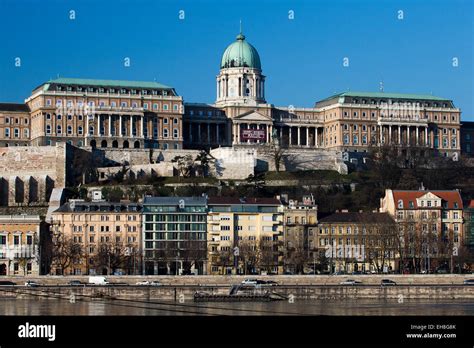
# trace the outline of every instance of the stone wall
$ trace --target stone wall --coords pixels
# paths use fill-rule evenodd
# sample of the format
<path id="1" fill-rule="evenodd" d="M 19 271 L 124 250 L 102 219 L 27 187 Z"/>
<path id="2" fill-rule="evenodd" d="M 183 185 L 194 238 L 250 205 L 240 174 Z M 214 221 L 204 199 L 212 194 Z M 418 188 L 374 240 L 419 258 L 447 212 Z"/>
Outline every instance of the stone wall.
<path id="1" fill-rule="evenodd" d="M 35 205 L 42 205 L 48 201 L 54 187 L 64 187 L 66 184 L 66 144 L 58 144 L 55 146 L 24 146 L 0 148 L 0 204 L 4 206 Z"/>
<path id="2" fill-rule="evenodd" d="M 217 178 L 231 180 L 239 180 L 246 179 L 249 175 L 254 174 L 254 170 L 257 164 L 256 150 L 250 149 L 240 149 L 229 147 L 221 147 L 210 150 L 210 155 L 216 159 L 216 171 L 214 174 Z"/>
<path id="3" fill-rule="evenodd" d="M 337 171 L 341 174 L 347 174 L 348 170 L 347 166 L 343 161 L 341 151 L 322 149 L 308 149 L 302 148 L 300 149 L 292 149 L 284 150 L 280 164 L 280 171 L 287 171 L 312 170 L 333 170 Z M 273 151 L 267 147 L 257 147 L 257 169 L 262 171 L 267 170 L 272 171 L 276 171 Z"/>
<path id="4" fill-rule="evenodd" d="M 173 164 L 169 162 L 163 162 L 159 163 L 138 165 L 132 165 L 128 167 L 125 174 L 125 178 L 135 179 L 136 178 L 158 176 L 158 177 L 163 176 L 167 177 L 169 176 L 173 176 L 174 170 Z M 121 166 L 115 166 L 113 167 L 109 167 L 97 168 L 99 175 L 99 182 L 107 180 L 111 178 L 124 168 Z"/>

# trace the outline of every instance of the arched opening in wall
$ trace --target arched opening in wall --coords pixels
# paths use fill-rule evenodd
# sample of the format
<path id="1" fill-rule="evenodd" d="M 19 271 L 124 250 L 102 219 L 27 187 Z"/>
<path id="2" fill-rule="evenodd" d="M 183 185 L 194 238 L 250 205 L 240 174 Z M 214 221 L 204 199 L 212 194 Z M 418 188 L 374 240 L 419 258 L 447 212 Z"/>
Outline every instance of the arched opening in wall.
<path id="1" fill-rule="evenodd" d="M 3 178 L 0 178 L 0 206 L 8 206 L 9 190 L 9 182 Z"/>
<path id="2" fill-rule="evenodd" d="M 96 148 L 96 141 L 95 140 L 91 140 L 90 142 L 90 146 L 93 148 Z"/>
<path id="3" fill-rule="evenodd" d="M 103 268 L 102 271 L 102 275 L 108 275 L 108 269 L 107 268 Z"/>
<path id="4" fill-rule="evenodd" d="M 7 268 L 6 264 L 1 264 L 0 267 L 0 276 L 6 276 L 7 274 Z"/>
<path id="5" fill-rule="evenodd" d="M 45 190 L 45 201 L 48 202 L 49 202 L 50 197 L 54 188 L 55 182 L 53 179 L 48 176 L 46 176 L 44 180 Z"/>
<path id="6" fill-rule="evenodd" d="M 15 203 L 23 203 L 24 201 L 24 183 L 21 179 L 17 177 L 14 182 L 15 188 Z"/>
<path id="7" fill-rule="evenodd" d="M 140 148 L 140 142 L 139 141 L 135 141 L 134 144 L 134 148 Z"/>
<path id="8" fill-rule="evenodd" d="M 126 139 L 123 143 L 123 148 L 129 148 L 129 143 Z"/>
<path id="9" fill-rule="evenodd" d="M 39 195 L 38 180 L 34 179 L 36 178 L 31 177 L 30 179 L 28 196 L 29 198 L 28 203 L 37 202 L 39 202 Z"/>
<path id="10" fill-rule="evenodd" d="M 118 141 L 116 140 L 115 139 L 112 143 L 112 147 L 114 148 L 118 148 Z"/>
<path id="11" fill-rule="evenodd" d="M 107 141 L 106 140 L 102 140 L 101 142 L 101 146 L 102 148 L 106 148 L 107 146 Z"/>

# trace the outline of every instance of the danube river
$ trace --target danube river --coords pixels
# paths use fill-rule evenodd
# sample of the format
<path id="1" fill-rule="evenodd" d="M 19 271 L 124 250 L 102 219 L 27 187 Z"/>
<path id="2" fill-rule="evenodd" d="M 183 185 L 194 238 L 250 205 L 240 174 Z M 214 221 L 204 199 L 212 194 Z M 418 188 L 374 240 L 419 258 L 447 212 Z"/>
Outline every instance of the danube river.
<path id="1" fill-rule="evenodd" d="M 296 300 L 292 303 L 285 301 L 272 302 L 230 303 L 195 303 L 191 301 L 180 303 L 161 301 L 120 300 L 98 300 L 70 302 L 66 300 L 52 299 L 9 299 L 1 298 L 0 303 L 0 315 L 88 315 L 143 315 L 147 316 L 160 315 L 319 315 L 346 316 L 384 315 L 388 316 L 411 315 L 429 315 L 433 316 L 456 315 L 474 315 L 474 302 L 467 300 L 459 301 L 451 300 L 442 301 L 428 300 L 406 300 L 400 303 L 396 300 L 387 301 L 367 300 L 322 301 L 314 300 Z"/>

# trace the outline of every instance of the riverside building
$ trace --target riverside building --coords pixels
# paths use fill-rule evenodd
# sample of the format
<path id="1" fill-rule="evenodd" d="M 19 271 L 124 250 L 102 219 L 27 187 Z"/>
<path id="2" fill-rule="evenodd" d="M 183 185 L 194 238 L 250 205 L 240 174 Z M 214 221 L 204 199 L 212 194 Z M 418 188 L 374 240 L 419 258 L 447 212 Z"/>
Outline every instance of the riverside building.
<path id="1" fill-rule="evenodd" d="M 143 203 L 143 230 L 144 274 L 148 275 L 165 274 L 175 275 L 198 274 L 207 274 L 207 251 L 206 247 L 207 241 L 207 201 L 205 197 L 151 197 L 145 196 Z"/>
<path id="2" fill-rule="evenodd" d="M 141 204 L 126 202 L 115 202 L 97 201 L 87 202 L 83 200 L 71 200 L 52 213 L 52 219 L 50 227 L 53 251 L 55 245 L 60 247 L 58 252 L 75 255 L 70 259 L 51 257 L 51 273 L 58 275 L 80 275 L 87 274 L 91 275 L 140 274 L 142 255 L 141 251 L 142 233 L 142 208 Z M 71 252 L 75 248 L 80 252 Z"/>
<path id="3" fill-rule="evenodd" d="M 208 228 L 208 259 L 210 274 L 256 274 L 265 273 L 282 274 L 282 250 L 281 245 L 283 234 L 283 206 L 279 199 L 273 198 L 243 198 L 221 197 L 209 197 L 208 204 L 209 211 L 207 224 Z"/>

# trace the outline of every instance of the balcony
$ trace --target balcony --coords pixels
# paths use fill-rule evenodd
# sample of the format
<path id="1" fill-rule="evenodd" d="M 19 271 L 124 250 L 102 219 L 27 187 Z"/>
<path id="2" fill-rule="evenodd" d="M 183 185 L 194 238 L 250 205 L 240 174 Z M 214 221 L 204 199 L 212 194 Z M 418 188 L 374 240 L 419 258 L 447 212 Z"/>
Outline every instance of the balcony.
<path id="1" fill-rule="evenodd" d="M 33 258 L 37 256 L 38 251 L 38 247 L 35 245 L 2 245 L 0 248 L 0 258 L 3 259 L 10 259 L 10 260 L 22 258 Z"/>

